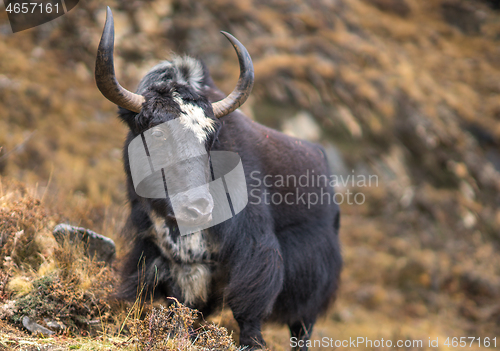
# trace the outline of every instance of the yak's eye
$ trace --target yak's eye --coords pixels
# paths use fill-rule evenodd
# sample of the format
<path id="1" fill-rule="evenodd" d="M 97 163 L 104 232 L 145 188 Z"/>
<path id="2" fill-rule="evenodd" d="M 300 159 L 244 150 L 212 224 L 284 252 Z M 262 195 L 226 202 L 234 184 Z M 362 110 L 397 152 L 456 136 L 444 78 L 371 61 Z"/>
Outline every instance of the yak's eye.
<path id="1" fill-rule="evenodd" d="M 152 136 L 156 138 L 160 138 L 164 137 L 164 135 L 163 131 L 159 130 L 155 130 L 152 132 Z"/>

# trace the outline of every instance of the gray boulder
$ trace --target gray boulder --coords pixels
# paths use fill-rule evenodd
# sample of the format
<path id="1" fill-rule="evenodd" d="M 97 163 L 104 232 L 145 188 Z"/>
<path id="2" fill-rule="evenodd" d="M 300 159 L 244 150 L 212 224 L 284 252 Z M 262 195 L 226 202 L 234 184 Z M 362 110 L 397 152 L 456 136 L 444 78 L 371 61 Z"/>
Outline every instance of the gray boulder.
<path id="1" fill-rule="evenodd" d="M 84 243 L 86 254 L 91 258 L 95 256 L 97 260 L 105 262 L 109 264 L 114 260 L 116 252 L 115 244 L 112 239 L 96 233 L 88 229 L 67 224 L 62 223 L 57 225 L 53 230 L 53 234 L 57 242 L 61 245 L 64 243 L 65 237 L 72 243 L 76 244 L 80 242 Z"/>
<path id="2" fill-rule="evenodd" d="M 31 319 L 27 316 L 23 316 L 22 321 L 23 326 L 33 334 L 36 335 L 40 335 L 44 337 L 46 337 L 50 336 L 54 334 L 54 332 L 40 325 L 33 320 Z"/>

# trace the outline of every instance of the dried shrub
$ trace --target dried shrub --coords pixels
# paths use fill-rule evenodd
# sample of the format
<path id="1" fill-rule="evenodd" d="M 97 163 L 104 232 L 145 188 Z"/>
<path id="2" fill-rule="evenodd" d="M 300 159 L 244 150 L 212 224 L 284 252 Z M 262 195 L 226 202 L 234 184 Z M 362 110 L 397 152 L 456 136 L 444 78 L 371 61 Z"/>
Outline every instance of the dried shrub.
<path id="1" fill-rule="evenodd" d="M 42 262 L 42 245 L 40 241 L 39 233 L 44 230 L 48 222 L 46 213 L 42 207 L 40 201 L 32 197 L 22 185 L 16 184 L 16 190 L 8 193 L 0 198 L 0 268 L 2 268 L 5 262 L 12 261 L 18 267 L 24 267 L 27 269 L 37 269 Z"/>
<path id="2" fill-rule="evenodd" d="M 17 299 L 16 304 L 17 310 L 11 318 L 12 322 L 19 323 L 23 316 L 27 316 L 43 324 L 44 319 L 61 321 L 67 328 L 66 333 L 77 334 L 91 330 L 92 323 L 106 323 L 111 321 L 110 316 L 111 307 L 106 298 L 111 289 L 94 286 L 87 290 L 81 289 L 77 280 L 64 280 L 56 274 L 51 274 L 38 279 L 32 282 L 33 288 L 28 294 Z M 110 280 L 109 273 L 100 271 L 101 280 Z M 100 265 L 95 264 L 96 268 Z"/>
<path id="3" fill-rule="evenodd" d="M 42 324 L 44 319 L 61 321 L 67 328 L 66 333 L 79 333 L 91 330 L 92 322 L 104 323 L 114 321 L 111 311 L 111 303 L 107 299 L 113 290 L 115 278 L 112 268 L 85 256 L 83 248 L 66 242 L 61 246 L 57 245 L 51 231 L 56 219 L 21 183 L 0 179 L 4 184 L 0 184 L 0 299 L 10 306 L 14 304 L 14 309 L 4 316 L 14 323 L 20 324 L 23 316 L 27 316 Z"/>
<path id="4" fill-rule="evenodd" d="M 6 288 L 9 277 L 7 273 L 1 270 L 0 271 L 0 302 L 6 299 L 7 297 L 7 295 Z"/>
<path id="5" fill-rule="evenodd" d="M 49 265 L 45 264 L 36 272 L 36 277 L 31 280 L 31 288 L 28 293 L 17 297 L 16 302 L 17 309 L 10 319 L 15 323 L 19 323 L 24 315 L 36 320 L 43 325 L 45 320 L 56 320 L 61 322 L 66 326 L 65 333 L 78 335 L 86 332 L 101 331 L 104 324 L 114 324 L 121 310 L 116 303 L 107 298 L 113 291 L 116 279 L 113 270 L 103 262 L 98 262 L 85 256 L 83 248 L 66 243 L 61 247 L 55 247 L 52 260 Z M 17 272 L 17 275 L 22 275 L 22 272 Z M 113 306 L 116 311 L 111 311 Z"/>
<path id="6" fill-rule="evenodd" d="M 162 306 L 153 309 L 147 314 L 145 319 L 141 320 L 136 319 L 132 321 L 131 326 L 132 335 L 138 347 L 142 350 L 160 351 L 173 350 L 189 351 L 200 350 L 217 350 L 228 351 L 237 350 L 230 335 L 225 328 L 212 324 L 206 324 L 195 329 L 194 325 L 198 316 L 198 311 L 187 307 L 176 300 L 166 308 Z"/>

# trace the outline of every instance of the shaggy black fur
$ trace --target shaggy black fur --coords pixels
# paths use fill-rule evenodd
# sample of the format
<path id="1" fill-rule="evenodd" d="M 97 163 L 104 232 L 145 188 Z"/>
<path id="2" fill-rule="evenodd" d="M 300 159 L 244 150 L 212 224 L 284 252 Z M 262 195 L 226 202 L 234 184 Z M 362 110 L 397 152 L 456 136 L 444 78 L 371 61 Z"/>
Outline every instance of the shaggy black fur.
<path id="1" fill-rule="evenodd" d="M 288 324 L 292 336 L 304 340 L 308 339 L 317 318 L 335 298 L 342 264 L 338 237 L 339 223 L 339 208 L 334 202 L 308 206 L 303 203 L 273 205 L 257 204 L 256 195 L 268 191 L 267 199 L 274 193 L 284 194 L 297 191 L 294 187 L 265 186 L 258 181 L 265 175 L 288 175 L 323 174 L 329 176 L 330 172 L 323 150 L 320 146 L 293 138 L 254 122 L 237 110 L 215 122 L 217 131 L 209 136 L 206 143 L 207 150 L 224 150 L 238 153 L 242 160 L 249 192 L 255 189 L 246 208 L 229 220 L 207 230 L 218 245 L 218 254 L 208 264 L 212 272 L 207 301 L 193 305 L 206 316 L 223 304 L 230 307 L 240 327 L 240 344 L 256 348 L 264 344 L 261 332 L 261 323 L 267 320 Z M 168 199 L 153 200 L 137 197 L 132 184 L 127 152 L 124 152 L 124 160 L 131 211 L 129 222 L 135 234 L 133 249 L 128 255 L 123 270 L 123 283 L 119 292 L 122 297 L 135 299 L 141 281 L 145 282 L 150 290 L 156 284 L 155 297 L 174 296 L 182 301 L 182 295 L 169 273 L 172 263 L 164 256 L 149 235 L 153 223 L 150 216 L 153 211 L 165 219 L 172 231 L 177 227 Z M 184 100 L 201 106 L 210 118 L 214 118 L 210 103 L 224 97 L 221 91 L 216 88 L 205 67 L 200 90 L 165 79 L 168 74 L 149 74 L 148 80 L 154 82 L 141 93 L 147 98 L 140 115 L 120 108 L 119 116 L 131 129 L 124 150 L 132 139 L 148 128 L 176 117 L 180 109 L 171 96 L 171 91 L 177 91 Z M 335 191 L 326 184 L 298 188 L 299 193 L 328 193 L 331 199 Z"/>

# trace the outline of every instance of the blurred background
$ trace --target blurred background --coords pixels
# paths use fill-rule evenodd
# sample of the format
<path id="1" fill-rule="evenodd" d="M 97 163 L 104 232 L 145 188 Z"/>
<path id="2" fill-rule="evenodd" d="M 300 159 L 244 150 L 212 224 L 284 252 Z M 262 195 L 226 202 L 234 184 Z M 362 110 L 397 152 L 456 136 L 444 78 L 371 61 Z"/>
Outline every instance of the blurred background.
<path id="1" fill-rule="evenodd" d="M 114 1 L 81 0 L 71 12 L 46 24 L 13 35 L 3 6 L 0 17 L 0 183 L 5 187 L 26 187 L 51 216 L 45 230 L 60 221 L 89 228 L 117 240 L 128 212 L 121 152 L 127 129 L 116 117 L 117 108 L 97 90 L 93 75 L 96 51 L 105 18 L 105 6 L 111 6 L 115 20 L 115 67 L 121 84 L 132 91 L 149 68 L 174 53 L 192 55 L 203 59 L 219 87 L 228 94 L 233 88 L 240 70 L 233 49 L 219 31 L 229 31 L 245 45 L 253 58 L 256 79 L 253 93 L 242 109 L 260 123 L 324 145 L 336 175 L 376 175 L 379 183 L 374 186 L 344 187 L 339 192 L 363 193 L 366 200 L 361 205 L 342 204 L 341 239 L 345 263 L 339 297 L 333 309 L 317 324 L 312 338 L 343 339 L 360 336 L 375 339 L 421 339 L 427 348 L 427 338 L 472 336 L 493 338 L 500 335 L 500 20 L 500 2 L 473 0 L 182 0 Z M 263 331 L 271 349 L 288 349 L 288 330 L 270 324 Z M 123 255 L 127 243 L 119 242 L 118 256 Z"/>

